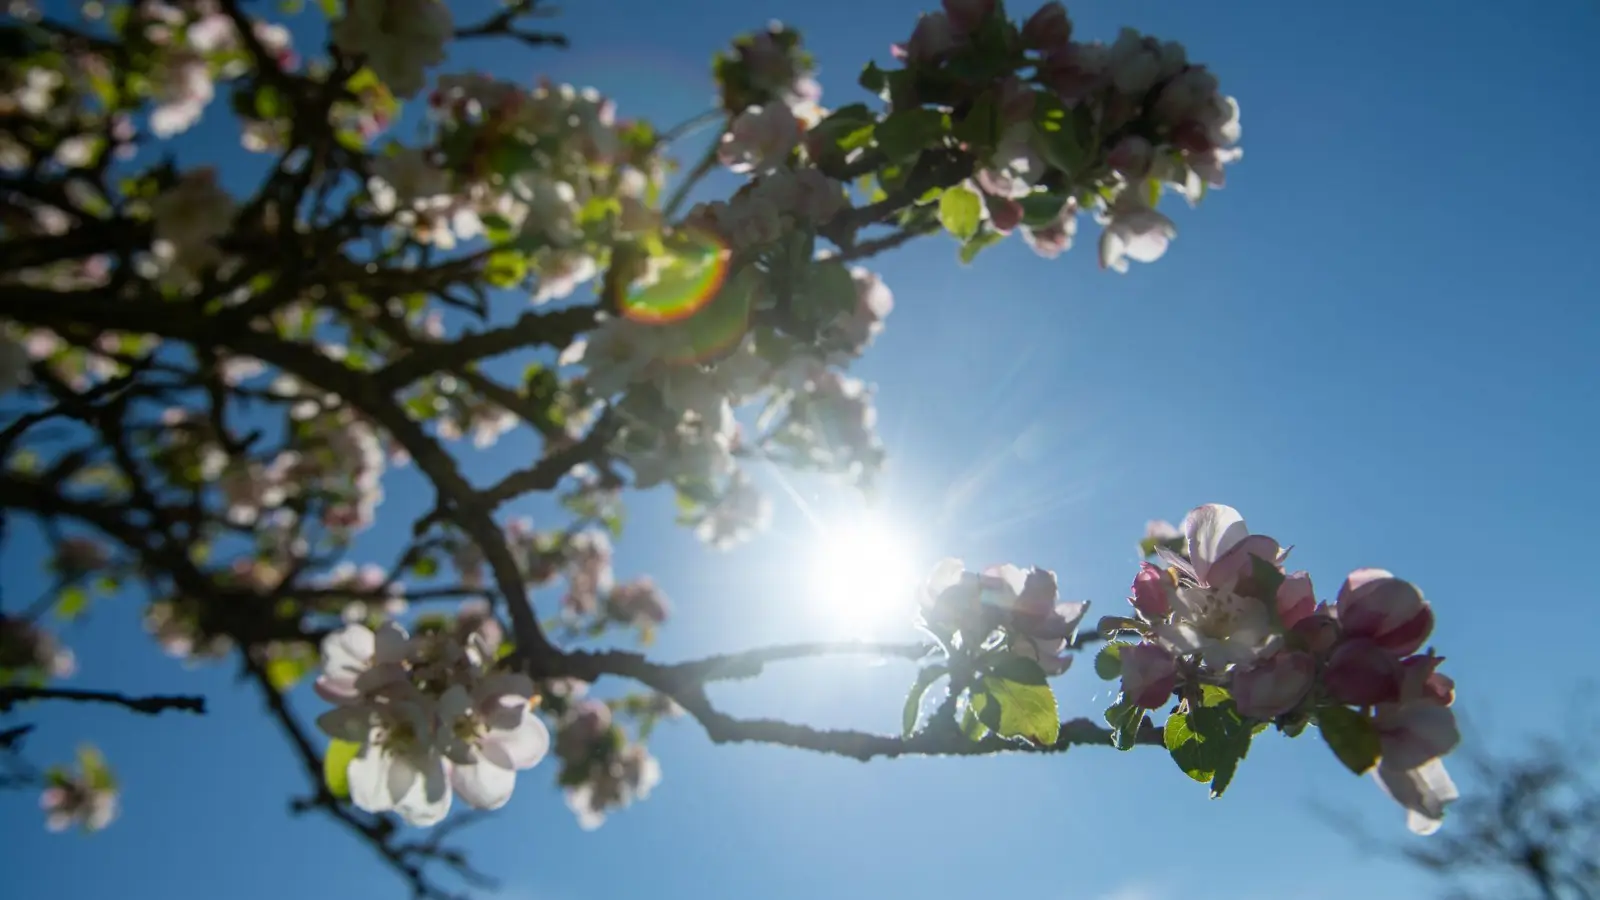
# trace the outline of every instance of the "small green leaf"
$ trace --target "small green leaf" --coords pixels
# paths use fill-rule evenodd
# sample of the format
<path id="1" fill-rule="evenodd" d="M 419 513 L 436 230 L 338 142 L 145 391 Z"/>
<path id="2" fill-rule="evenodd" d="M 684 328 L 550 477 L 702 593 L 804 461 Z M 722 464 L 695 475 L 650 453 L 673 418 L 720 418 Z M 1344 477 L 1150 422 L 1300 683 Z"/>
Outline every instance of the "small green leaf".
<path id="1" fill-rule="evenodd" d="M 1047 683 L 1046 675 L 1038 663 L 1024 657 L 1010 656 L 982 678 L 982 685 L 999 707 L 998 723 L 990 727 L 1003 737 L 1024 737 L 1043 745 L 1053 744 L 1059 735 L 1060 723 L 1056 698 Z"/>
<path id="2" fill-rule="evenodd" d="M 858 83 L 862 88 L 875 95 L 881 94 L 886 86 L 886 73 L 873 62 L 869 62 L 864 68 L 858 79 Z"/>
<path id="3" fill-rule="evenodd" d="M 1149 207 L 1153 209 L 1158 205 L 1162 194 L 1163 184 L 1159 179 L 1151 178 L 1146 180 L 1145 186 L 1146 190 L 1146 202 Z"/>
<path id="4" fill-rule="evenodd" d="M 970 698 L 964 709 L 961 726 L 964 734 L 971 740 L 975 742 L 982 739 L 988 732 L 987 727 L 982 723 L 980 712 L 986 702 L 985 695 L 978 695 Z"/>
<path id="5" fill-rule="evenodd" d="M 1061 214 L 1068 199 L 1063 195 L 1049 192 L 1036 192 L 1017 199 L 1023 211 L 1023 224 L 1035 228 L 1045 227 L 1053 223 Z"/>
<path id="6" fill-rule="evenodd" d="M 1105 719 L 1112 729 L 1112 745 L 1120 750 L 1130 750 L 1136 744 L 1139 731 L 1148 720 L 1145 710 L 1119 696 L 1119 701 L 1105 711 Z"/>
<path id="7" fill-rule="evenodd" d="M 439 568 L 437 560 L 432 555 L 424 555 L 413 562 L 411 568 L 413 573 L 421 578 L 429 578 L 436 575 Z"/>
<path id="8" fill-rule="evenodd" d="M 1276 597 L 1279 589 L 1286 579 L 1285 575 L 1274 562 L 1252 555 L 1251 559 L 1252 569 L 1252 580 L 1255 584 L 1255 595 L 1266 603 L 1273 616 L 1276 617 Z"/>
<path id="9" fill-rule="evenodd" d="M 1089 163 L 1089 148 L 1094 144 L 1090 136 L 1093 126 L 1089 119 L 1089 107 L 1084 103 L 1069 111 L 1060 102 L 1046 93 L 1037 93 L 1035 99 L 1036 147 L 1049 164 L 1071 175 L 1078 175 Z"/>
<path id="10" fill-rule="evenodd" d="M 947 668 L 942 665 L 930 665 L 919 672 L 908 693 L 903 712 L 902 733 L 905 738 L 910 738 L 914 732 L 921 709 L 921 702 L 928 688 L 937 680 L 947 674 Z"/>
<path id="11" fill-rule="evenodd" d="M 1123 644 L 1119 643 L 1108 643 L 1097 653 L 1094 664 L 1096 674 L 1103 680 L 1112 681 L 1121 677 L 1122 665 L 1120 659 L 1120 655 Z"/>
<path id="12" fill-rule="evenodd" d="M 1342 706 L 1327 706 L 1317 712 L 1317 725 L 1326 743 L 1344 765 L 1356 774 L 1363 774 L 1371 769 L 1377 763 L 1380 753 L 1380 744 L 1378 734 L 1369 717 L 1362 713 Z"/>
<path id="13" fill-rule="evenodd" d="M 980 229 L 978 233 L 968 240 L 964 242 L 959 252 L 960 262 L 964 265 L 970 265 L 981 251 L 1002 241 L 1005 236 L 1000 232 L 988 229 Z"/>
<path id="14" fill-rule="evenodd" d="M 361 750 L 361 744 L 335 739 L 330 742 L 323 761 L 323 772 L 325 784 L 331 794 L 338 799 L 347 799 L 350 795 L 348 776 L 348 767 Z"/>
<path id="15" fill-rule="evenodd" d="M 963 186 L 957 186 L 946 190 L 940 198 L 939 207 L 940 222 L 947 231 L 958 238 L 964 240 L 970 239 L 977 233 L 981 218 L 981 199 L 976 192 Z"/>
<path id="16" fill-rule="evenodd" d="M 86 610 L 89 600 L 88 592 L 81 587 L 75 585 L 64 588 L 60 593 L 55 607 L 55 611 L 58 617 L 65 621 L 70 621 L 76 618 Z"/>
<path id="17" fill-rule="evenodd" d="M 997 143 L 1000 132 L 999 107 L 995 104 L 994 91 L 986 91 L 978 97 L 966 114 L 953 130 L 954 137 L 972 147 L 975 154 L 984 154 Z"/>
<path id="18" fill-rule="evenodd" d="M 1202 685 L 1202 707 L 1218 707 L 1232 700 L 1231 696 L 1225 688 L 1215 685 Z"/>
<path id="19" fill-rule="evenodd" d="M 1240 761 L 1247 755 L 1252 735 L 1251 730 L 1240 718 L 1224 692 L 1206 699 L 1219 701 L 1214 705 L 1204 705 L 1170 716 L 1164 729 L 1164 742 L 1175 763 L 1190 777 L 1198 781 L 1211 781 L 1211 797 L 1220 797 L 1230 783 Z"/>
<path id="20" fill-rule="evenodd" d="M 879 148 L 890 161 L 902 161 L 914 158 L 924 149 L 929 147 L 943 136 L 946 126 L 946 117 L 938 111 L 921 108 L 911 108 L 894 112 L 875 125 L 874 136 Z"/>
<path id="21" fill-rule="evenodd" d="M 491 254 L 484 268 L 484 277 L 491 285 L 501 288 L 511 288 L 520 283 L 527 274 L 528 268 L 527 261 L 523 254 L 514 250 L 498 250 Z"/>
<path id="22" fill-rule="evenodd" d="M 307 657 L 299 655 L 285 655 L 269 660 L 265 666 L 265 673 L 269 683 L 275 691 L 282 693 L 290 689 L 310 672 L 310 663 Z"/>

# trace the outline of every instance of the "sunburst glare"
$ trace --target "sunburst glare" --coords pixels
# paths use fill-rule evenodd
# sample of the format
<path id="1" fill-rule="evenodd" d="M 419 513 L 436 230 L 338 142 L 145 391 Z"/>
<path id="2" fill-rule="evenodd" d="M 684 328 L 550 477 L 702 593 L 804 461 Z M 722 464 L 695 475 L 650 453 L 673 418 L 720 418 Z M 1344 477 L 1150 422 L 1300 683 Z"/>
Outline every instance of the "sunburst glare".
<path id="1" fill-rule="evenodd" d="M 857 633 L 881 628 L 892 623 L 909 622 L 914 614 L 914 592 L 920 578 L 914 536 L 909 528 L 872 514 L 822 523 L 810 565 L 811 587 L 810 596 L 818 612 L 834 623 Z"/>

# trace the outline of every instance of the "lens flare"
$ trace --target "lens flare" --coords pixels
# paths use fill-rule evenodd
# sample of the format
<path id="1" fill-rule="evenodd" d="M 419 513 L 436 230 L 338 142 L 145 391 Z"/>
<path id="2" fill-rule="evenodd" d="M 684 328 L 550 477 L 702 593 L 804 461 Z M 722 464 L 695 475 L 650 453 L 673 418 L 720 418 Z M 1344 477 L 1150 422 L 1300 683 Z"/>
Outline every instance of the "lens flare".
<path id="1" fill-rule="evenodd" d="M 620 311 L 626 318 L 646 324 L 665 324 L 684 320 L 705 307 L 716 297 L 728 274 L 730 251 L 716 236 L 703 232 L 684 232 L 673 236 L 666 246 L 664 255 L 658 255 L 653 262 L 656 267 L 655 278 L 648 284 L 629 286 L 620 299 Z"/>
<path id="2" fill-rule="evenodd" d="M 659 358 L 668 363 L 684 365 L 705 362 L 718 356 L 737 345 L 748 329 L 755 292 L 760 289 L 761 273 L 752 267 L 746 267 L 723 283 L 702 306 L 691 315 L 676 321 L 660 324 Z"/>

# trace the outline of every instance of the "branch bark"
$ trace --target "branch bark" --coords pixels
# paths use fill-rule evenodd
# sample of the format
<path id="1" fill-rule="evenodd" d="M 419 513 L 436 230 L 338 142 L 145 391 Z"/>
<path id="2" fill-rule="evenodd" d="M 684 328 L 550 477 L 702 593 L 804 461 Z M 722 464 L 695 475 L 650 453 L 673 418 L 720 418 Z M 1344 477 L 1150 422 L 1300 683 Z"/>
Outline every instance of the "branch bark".
<path id="1" fill-rule="evenodd" d="M 58 700 L 83 703 L 96 703 L 117 705 L 136 713 L 153 716 L 168 711 L 182 711 L 202 715 L 206 713 L 205 697 L 190 695 L 154 695 L 139 697 L 107 691 L 19 686 L 0 687 L 0 713 L 9 712 L 15 704 L 45 700 Z"/>

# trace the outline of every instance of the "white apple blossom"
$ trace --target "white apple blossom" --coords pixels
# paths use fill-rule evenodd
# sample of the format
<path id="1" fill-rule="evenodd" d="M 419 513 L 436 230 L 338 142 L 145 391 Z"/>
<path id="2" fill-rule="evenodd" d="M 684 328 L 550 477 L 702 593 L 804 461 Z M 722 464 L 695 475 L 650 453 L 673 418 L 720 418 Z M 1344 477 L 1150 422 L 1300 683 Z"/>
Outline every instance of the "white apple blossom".
<path id="1" fill-rule="evenodd" d="M 150 116 L 150 130 L 157 138 L 168 138 L 186 131 L 198 121 L 213 98 L 215 91 L 211 75 L 204 60 L 191 54 L 174 54 L 155 69 L 152 92 L 157 103 Z"/>
<path id="2" fill-rule="evenodd" d="M 440 0 L 347 0 L 345 17 L 331 27 L 333 43 L 343 52 L 359 56 L 397 97 L 410 97 L 423 88 L 426 69 L 444 61 L 446 42 L 453 36 L 453 19 L 448 5 Z"/>
<path id="3" fill-rule="evenodd" d="M 86 832 L 103 831 L 116 817 L 119 810 L 119 792 L 109 778 L 101 779 L 83 776 L 73 777 L 57 772 L 40 796 L 40 805 L 46 816 L 45 828 L 52 832 L 62 832 L 76 823 Z"/>
<path id="4" fill-rule="evenodd" d="M 1171 619 L 1154 624 L 1155 635 L 1168 649 L 1180 655 L 1197 654 L 1210 666 L 1246 665 L 1271 654 L 1282 642 L 1268 600 L 1250 595 L 1239 586 L 1249 578 L 1256 558 L 1276 567 L 1282 556 L 1278 543 L 1268 536 L 1251 534 L 1238 510 L 1219 504 L 1209 504 L 1192 510 L 1184 522 L 1187 560 L 1163 549 L 1159 553 L 1186 576 L 1170 595 Z"/>
<path id="5" fill-rule="evenodd" d="M 1416 835 L 1430 835 L 1437 831 L 1442 824 L 1446 806 L 1459 798 L 1459 792 L 1444 765 L 1442 759 L 1435 758 L 1417 767 L 1407 769 L 1381 761 L 1373 771 L 1373 776 L 1385 793 L 1407 810 L 1407 827 Z"/>
<path id="6" fill-rule="evenodd" d="M 976 180 L 985 192 L 998 197 L 1015 198 L 1027 196 L 1047 170 L 1043 159 L 1034 147 L 1034 127 L 1029 120 L 1008 125 L 996 146 L 989 166 L 977 173 Z"/>
<path id="7" fill-rule="evenodd" d="M 151 201 L 154 240 L 152 251 L 171 274 L 185 280 L 192 278 L 202 269 L 217 262 L 222 256 L 215 240 L 229 231 L 235 209 L 233 198 L 216 183 L 216 172 L 209 167 L 186 172 L 176 184 Z"/>
<path id="8" fill-rule="evenodd" d="M 1099 260 L 1101 268 L 1126 273 L 1129 259 L 1145 263 L 1154 262 L 1164 254 L 1170 242 L 1176 235 L 1176 227 L 1170 218 L 1145 204 L 1136 196 L 1137 190 L 1128 189 L 1112 207 L 1099 244 Z"/>
<path id="9" fill-rule="evenodd" d="M 426 152 L 416 148 L 400 147 L 388 155 L 377 157 L 372 164 L 372 176 L 368 181 L 368 189 L 372 197 L 374 207 L 381 213 L 386 214 L 449 194 L 449 174 L 431 163 Z"/>
<path id="10" fill-rule="evenodd" d="M 646 376 L 648 367 L 655 362 L 659 351 L 659 332 L 645 325 L 623 318 L 606 318 L 584 338 L 580 338 L 564 350 L 558 359 L 561 365 L 582 364 L 585 368 L 585 383 L 597 396 L 612 397 Z"/>
<path id="11" fill-rule="evenodd" d="M 536 690 L 525 675 L 492 672 L 494 653 L 482 628 L 428 631 L 413 638 L 391 621 L 374 633 L 359 624 L 348 625 L 323 640 L 323 671 L 315 684 L 318 694 L 337 705 L 317 719 L 318 726 L 332 737 L 362 744 L 348 771 L 352 803 L 369 812 L 395 811 L 410 824 L 427 827 L 447 816 L 455 793 L 473 807 L 491 809 L 501 806 L 511 797 L 516 771 L 536 765 L 549 751 L 549 734 L 532 710 Z"/>
<path id="12" fill-rule="evenodd" d="M 769 526 L 773 512 L 773 505 L 770 497 L 760 490 L 740 471 L 735 474 L 716 501 L 709 505 L 696 527 L 696 535 L 703 541 L 717 549 L 725 549 L 749 539 Z"/>
<path id="13" fill-rule="evenodd" d="M 718 160 L 733 172 L 740 173 L 772 169 L 782 165 L 790 153 L 800 142 L 801 130 L 793 112 L 787 105 L 777 103 L 764 106 L 752 106 L 734 118 L 727 131 L 722 135 L 718 151 Z"/>

